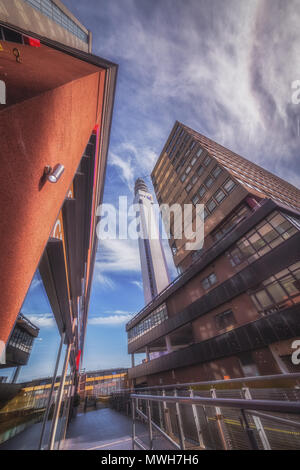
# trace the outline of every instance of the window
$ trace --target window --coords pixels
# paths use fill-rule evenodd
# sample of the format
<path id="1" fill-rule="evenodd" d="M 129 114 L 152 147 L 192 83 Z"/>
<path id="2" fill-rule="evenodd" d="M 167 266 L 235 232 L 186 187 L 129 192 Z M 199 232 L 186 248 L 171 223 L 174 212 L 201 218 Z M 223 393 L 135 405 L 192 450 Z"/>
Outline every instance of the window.
<path id="1" fill-rule="evenodd" d="M 189 192 L 192 188 L 192 184 L 191 183 L 186 186 L 186 191 Z"/>
<path id="2" fill-rule="evenodd" d="M 197 158 L 198 157 L 194 156 L 191 161 L 191 166 L 194 166 L 195 162 L 196 164 L 197 159 Z"/>
<path id="3" fill-rule="evenodd" d="M 263 286 L 251 294 L 251 297 L 258 311 L 264 315 L 266 315 L 300 302 L 300 261 L 286 269 L 272 276 L 263 282 Z"/>
<path id="4" fill-rule="evenodd" d="M 186 180 L 187 176 L 185 173 L 180 177 L 181 182 L 184 182 Z"/>
<path id="5" fill-rule="evenodd" d="M 202 155 L 203 149 L 202 148 L 198 148 L 200 149 L 198 150 L 196 155 L 198 156 L 196 157 L 200 157 L 201 153 Z"/>
<path id="6" fill-rule="evenodd" d="M 212 177 L 210 175 L 204 182 L 205 186 L 208 188 L 209 188 L 213 185 L 214 181 Z"/>
<path id="7" fill-rule="evenodd" d="M 192 199 L 193 204 L 196 205 L 199 201 L 199 196 L 196 194 Z"/>
<path id="8" fill-rule="evenodd" d="M 206 192 L 206 190 L 205 186 L 201 185 L 199 190 L 199 194 L 200 198 L 202 198 Z"/>
<path id="9" fill-rule="evenodd" d="M 250 209 L 245 205 L 241 205 L 233 214 L 230 218 L 215 231 L 213 233 L 213 237 L 215 241 L 217 241 L 221 239 L 243 220 L 244 220 L 246 216 L 250 213 Z"/>
<path id="10" fill-rule="evenodd" d="M 194 175 L 191 181 L 193 185 L 197 182 L 198 178 L 198 176 L 196 175 Z"/>
<path id="11" fill-rule="evenodd" d="M 191 170 L 191 166 L 188 166 L 185 171 L 186 174 L 188 175 L 189 174 Z"/>
<path id="12" fill-rule="evenodd" d="M 226 311 L 216 315 L 215 317 L 216 325 L 218 329 L 229 329 L 235 326 L 236 324 L 236 320 L 232 311 L 230 310 L 228 310 Z"/>
<path id="13" fill-rule="evenodd" d="M 217 282 L 217 278 L 215 274 L 216 273 L 211 273 L 209 276 L 201 281 L 202 285 L 202 287 L 206 290 L 213 286 Z"/>
<path id="14" fill-rule="evenodd" d="M 215 178 L 216 178 L 221 174 L 222 170 L 222 168 L 218 165 L 213 169 L 212 174 L 214 177 Z"/>
<path id="15" fill-rule="evenodd" d="M 225 192 L 229 193 L 233 190 L 236 185 L 234 181 L 232 179 L 228 179 L 230 180 L 227 180 L 225 184 L 224 183 L 223 188 L 227 191 Z"/>
<path id="16" fill-rule="evenodd" d="M 55 22 L 62 26 L 83 41 L 88 43 L 88 35 L 70 18 L 54 3 L 50 0 L 24 0 L 28 3 L 33 7 L 40 11 L 51 19 Z"/>
<path id="17" fill-rule="evenodd" d="M 201 176 L 203 174 L 204 170 L 205 170 L 203 166 L 199 166 L 198 170 L 197 171 L 198 176 Z"/>
<path id="18" fill-rule="evenodd" d="M 267 253 L 296 233 L 297 233 L 297 229 L 279 212 L 275 211 L 242 238 L 228 254 L 232 266 L 236 266 L 245 261 L 251 262 Z"/>
<path id="19" fill-rule="evenodd" d="M 168 317 L 167 309 L 165 303 L 148 315 L 145 319 L 140 321 L 138 324 L 128 331 L 128 341 L 129 343 L 148 332 L 148 331 L 165 321 Z"/>
<path id="20" fill-rule="evenodd" d="M 208 154 L 204 160 L 203 164 L 206 166 L 207 166 L 209 165 L 211 161 L 211 158 Z"/>
<path id="21" fill-rule="evenodd" d="M 239 358 L 241 365 L 243 371 L 245 376 L 248 377 L 256 376 L 260 375 L 256 364 L 253 359 L 251 352 L 244 352 L 239 355 Z"/>
<path id="22" fill-rule="evenodd" d="M 207 204 L 207 207 L 210 213 L 211 213 L 215 210 L 217 206 L 216 202 L 212 199 L 210 199 Z"/>
<path id="23" fill-rule="evenodd" d="M 218 203 L 221 203 L 226 196 L 226 195 L 222 189 L 219 189 L 214 195 L 214 197 Z"/>

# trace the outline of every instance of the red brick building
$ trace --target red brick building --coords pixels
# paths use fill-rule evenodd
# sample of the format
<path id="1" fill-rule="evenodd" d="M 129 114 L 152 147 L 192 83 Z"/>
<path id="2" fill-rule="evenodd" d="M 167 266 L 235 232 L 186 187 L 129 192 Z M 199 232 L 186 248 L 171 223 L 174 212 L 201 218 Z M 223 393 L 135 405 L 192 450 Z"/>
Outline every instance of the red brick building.
<path id="1" fill-rule="evenodd" d="M 146 353 L 147 360 L 129 370 L 129 377 L 139 383 L 157 384 L 161 383 L 209 380 L 296 371 L 298 367 L 291 362 L 293 340 L 299 338 L 300 264 L 300 191 L 285 181 L 178 122 L 176 122 L 152 173 L 152 179 L 159 203 L 174 204 L 204 204 L 204 221 L 205 239 L 203 248 L 197 251 L 189 251 L 185 249 L 186 240 L 171 237 L 170 241 L 175 263 L 182 274 L 127 324 L 129 354 Z"/>

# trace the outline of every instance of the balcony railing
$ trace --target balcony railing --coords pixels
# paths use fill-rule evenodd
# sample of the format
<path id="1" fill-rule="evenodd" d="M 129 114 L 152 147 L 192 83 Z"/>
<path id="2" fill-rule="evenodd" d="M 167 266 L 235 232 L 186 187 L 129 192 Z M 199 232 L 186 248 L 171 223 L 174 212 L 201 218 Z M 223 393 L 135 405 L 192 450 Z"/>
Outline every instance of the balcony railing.
<path id="1" fill-rule="evenodd" d="M 179 449 L 234 450 L 252 449 L 269 450 L 291 450 L 300 449 L 300 373 L 213 381 L 179 384 L 161 385 L 153 387 L 122 391 L 112 397 L 112 405 L 119 411 L 131 413 L 133 421 L 132 432 L 132 449 L 139 448 L 145 450 Z M 136 424 L 137 419 L 148 423 L 148 433 L 140 432 Z"/>

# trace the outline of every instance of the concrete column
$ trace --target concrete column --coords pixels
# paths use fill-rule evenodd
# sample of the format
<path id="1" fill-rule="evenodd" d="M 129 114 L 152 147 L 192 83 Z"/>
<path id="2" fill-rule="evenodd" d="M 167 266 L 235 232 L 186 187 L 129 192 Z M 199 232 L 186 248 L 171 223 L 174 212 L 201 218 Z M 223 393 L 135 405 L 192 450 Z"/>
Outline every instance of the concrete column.
<path id="1" fill-rule="evenodd" d="M 135 367 L 135 361 L 134 354 L 131 354 L 131 362 L 132 368 Z"/>
<path id="2" fill-rule="evenodd" d="M 165 338 L 166 344 L 166 345 L 168 353 L 171 353 L 173 350 L 171 343 L 170 336 L 168 335 L 167 334 Z"/>
<path id="3" fill-rule="evenodd" d="M 149 348 L 150 347 L 146 346 L 146 359 L 148 363 L 150 361 L 150 357 Z"/>

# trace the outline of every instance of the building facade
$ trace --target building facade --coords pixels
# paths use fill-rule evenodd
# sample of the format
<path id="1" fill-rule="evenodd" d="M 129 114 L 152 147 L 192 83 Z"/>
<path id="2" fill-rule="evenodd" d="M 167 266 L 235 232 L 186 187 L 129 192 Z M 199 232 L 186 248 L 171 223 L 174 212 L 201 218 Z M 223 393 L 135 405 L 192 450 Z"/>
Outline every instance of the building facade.
<path id="1" fill-rule="evenodd" d="M 68 420 L 60 417 L 67 418 L 78 381 L 78 373 L 83 356 L 91 287 L 97 246 L 96 226 L 98 222 L 96 210 L 102 199 L 117 72 L 117 65 L 89 53 L 91 46 L 88 32 L 60 1 L 8 1 L 0 0 L 0 81 L 5 84 L 6 98 L 0 105 L 0 147 L 1 169 L 0 183 L 1 233 L 0 237 L 1 279 L 3 295 L 0 311 L 0 346 L 6 346 L 9 357 L 20 312 L 39 329 L 27 365 L 22 367 L 17 383 L 13 383 L 14 371 L 12 362 L 4 364 L 0 374 L 8 378 L 0 384 L 0 404 L 9 409 L 9 401 L 18 397 L 21 383 L 46 375 L 52 376 L 51 382 L 45 393 L 45 405 L 37 413 L 34 402 L 24 410 L 18 407 L 8 414 L 0 407 L 0 431 L 4 429 L 9 448 L 20 448 L 20 440 L 15 441 L 9 427 L 13 422 L 15 430 L 39 426 L 39 439 L 33 443 L 26 442 L 27 432 L 21 433 L 27 447 L 54 449 L 63 438 Z M 54 395 L 56 378 L 60 376 L 58 392 Z M 55 401 L 53 412 L 49 413 L 54 397 Z M 33 420 L 39 414 L 38 424 Z"/>
<path id="2" fill-rule="evenodd" d="M 299 338 L 300 264 L 300 191 L 280 178 L 181 124 L 176 122 L 152 173 L 152 179 L 159 203 L 204 204 L 204 223 L 205 239 L 203 249 L 196 251 L 185 250 L 186 239 L 170 239 L 174 260 L 181 274 L 167 289 L 140 312 L 127 325 L 129 354 L 150 352 L 147 361 L 129 370 L 129 378 L 138 383 L 154 384 L 222 379 L 247 376 L 276 374 L 297 371 L 300 367 L 292 363 L 293 341 Z M 151 351 L 165 351 L 162 357 L 151 360 Z"/>
<path id="3" fill-rule="evenodd" d="M 135 193 L 134 204 L 139 207 L 139 249 L 141 265 L 145 304 L 147 304 L 163 290 L 170 283 L 169 279 L 165 257 L 159 234 L 159 231 L 153 208 L 153 198 L 147 186 L 140 177 L 135 184 Z"/>

